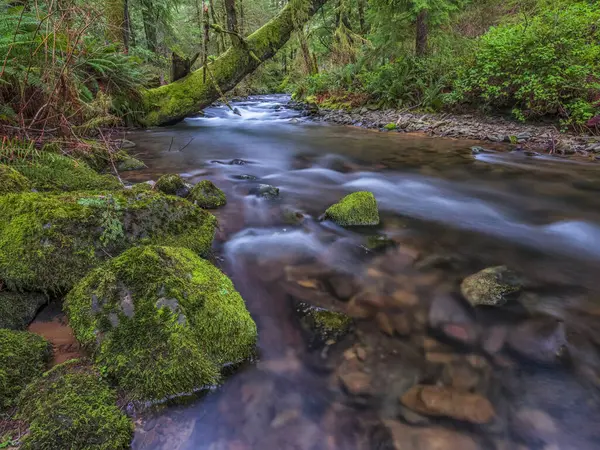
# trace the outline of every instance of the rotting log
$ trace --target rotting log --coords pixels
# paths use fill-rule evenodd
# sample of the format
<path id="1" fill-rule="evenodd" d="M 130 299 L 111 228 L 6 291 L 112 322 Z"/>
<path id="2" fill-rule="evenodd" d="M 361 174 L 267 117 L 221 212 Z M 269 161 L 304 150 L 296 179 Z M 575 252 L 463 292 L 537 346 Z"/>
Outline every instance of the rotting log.
<path id="1" fill-rule="evenodd" d="M 298 8 L 297 2 L 291 2 L 266 24 L 245 39 L 242 45 L 230 47 L 224 54 L 208 65 L 209 76 L 204 79 L 202 67 L 184 78 L 166 85 L 145 91 L 143 95 L 145 114 L 144 124 L 148 126 L 164 125 L 178 122 L 187 116 L 199 111 L 220 98 L 222 92 L 226 92 L 234 88 L 244 77 L 257 69 L 261 63 L 271 58 L 288 40 L 294 29 L 302 24 L 298 17 L 302 16 L 307 20 L 328 0 L 305 0 L 309 3 L 306 13 L 300 14 L 293 8 Z"/>

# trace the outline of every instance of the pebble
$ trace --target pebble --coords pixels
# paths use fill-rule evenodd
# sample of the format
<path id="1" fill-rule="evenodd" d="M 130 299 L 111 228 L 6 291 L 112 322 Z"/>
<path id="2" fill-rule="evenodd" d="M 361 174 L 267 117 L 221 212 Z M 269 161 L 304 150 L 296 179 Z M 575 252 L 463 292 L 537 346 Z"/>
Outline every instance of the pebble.
<path id="1" fill-rule="evenodd" d="M 339 378 L 343 386 L 348 393 L 352 395 L 367 395 L 373 393 L 373 389 L 371 381 L 371 376 L 363 372 L 357 371 L 353 372 L 341 374 L 340 373 Z"/>

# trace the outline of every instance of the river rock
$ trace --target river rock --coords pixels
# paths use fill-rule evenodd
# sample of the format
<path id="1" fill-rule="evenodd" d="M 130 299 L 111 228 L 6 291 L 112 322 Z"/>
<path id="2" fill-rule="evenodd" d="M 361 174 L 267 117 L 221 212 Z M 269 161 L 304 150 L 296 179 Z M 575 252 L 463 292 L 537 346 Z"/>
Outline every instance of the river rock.
<path id="1" fill-rule="evenodd" d="M 203 180 L 196 184 L 191 190 L 188 197 L 188 200 L 202 208 L 209 209 L 214 209 L 226 205 L 227 201 L 225 193 L 208 180 Z"/>
<path id="2" fill-rule="evenodd" d="M 338 341 L 346 335 L 352 329 L 352 319 L 344 314 L 312 306 L 304 302 L 298 302 L 296 306 L 296 310 L 302 327 L 308 337 L 309 347 L 314 348 L 332 344 Z"/>
<path id="3" fill-rule="evenodd" d="M 270 200 L 279 197 L 279 192 L 280 192 L 279 188 L 275 187 L 271 185 L 264 184 L 260 184 L 250 189 L 249 194 L 258 197 L 268 199 Z"/>
<path id="4" fill-rule="evenodd" d="M 341 226 L 361 226 L 378 225 L 380 221 L 377 203 L 373 194 L 369 192 L 364 191 L 352 193 L 346 196 L 339 202 L 327 209 L 323 217 L 325 219 L 330 220 Z"/>
<path id="5" fill-rule="evenodd" d="M 136 147 L 136 144 L 133 142 L 129 140 L 125 139 L 122 139 L 117 142 L 118 147 L 122 149 L 131 149 Z"/>
<path id="6" fill-rule="evenodd" d="M 538 318 L 526 321 L 513 328 L 508 334 L 507 342 L 510 348 L 521 356 L 538 363 L 545 364 L 559 364 L 565 361 L 568 356 L 568 343 L 565 323 L 549 316 L 545 318 Z"/>
<path id="7" fill-rule="evenodd" d="M 221 379 L 221 370 L 224 365 L 237 364 L 253 355 L 257 335 L 256 326 L 249 314 L 244 302 L 229 279 L 215 267 L 189 250 L 175 247 L 142 246 L 133 248 L 93 271 L 72 290 L 65 300 L 64 308 L 77 338 L 81 344 L 92 351 L 96 360 L 105 370 L 107 376 L 115 379 L 134 401 L 157 401 L 218 383 Z"/>
<path id="8" fill-rule="evenodd" d="M 498 266 L 485 269 L 464 279 L 461 285 L 461 294 L 474 306 L 478 306 L 482 305 L 489 306 L 500 306 L 505 304 L 510 294 L 517 293 L 521 288 L 521 284 L 517 275 L 504 266 Z"/>
<path id="9" fill-rule="evenodd" d="M 372 385 L 372 379 L 369 374 L 359 371 L 355 371 L 353 372 L 343 373 L 339 375 L 340 382 L 348 394 L 359 396 L 360 395 L 369 395 L 373 393 L 374 389 Z"/>
<path id="10" fill-rule="evenodd" d="M 157 181 L 154 187 L 157 190 L 167 195 L 171 195 L 180 197 L 185 198 L 190 194 L 190 187 L 183 179 L 180 175 L 174 174 L 168 174 L 160 177 Z"/>
<path id="11" fill-rule="evenodd" d="M 550 415 L 543 411 L 538 409 L 522 408 L 512 416 L 512 427 L 516 435 L 525 442 L 532 443 L 538 443 L 542 442 L 546 444 L 552 443 L 557 439 L 558 429 L 556 422 Z"/>
<path id="12" fill-rule="evenodd" d="M 419 413 L 434 416 L 443 416 L 476 424 L 483 424 L 490 423 L 493 419 L 495 415 L 495 411 L 489 400 L 479 394 L 475 394 L 462 392 L 453 388 L 437 386 L 421 385 L 414 386 L 401 397 L 402 404 Z"/>
<path id="13" fill-rule="evenodd" d="M 390 434 L 391 438 L 391 446 L 370 447 L 373 448 L 382 448 L 393 450 L 481 450 L 476 441 L 471 436 L 456 431 L 440 427 L 413 427 L 394 420 L 385 420 L 384 423 Z"/>
<path id="14" fill-rule="evenodd" d="M 43 304 L 47 302 L 47 297 L 39 293 L 23 293 L 2 291 L 0 294 L 0 328 L 6 328 L 16 330 L 22 330 L 33 320 L 37 312 Z"/>
<path id="15" fill-rule="evenodd" d="M 141 161 L 128 155 L 123 155 L 119 157 L 116 168 L 119 172 L 139 170 L 146 168 L 147 166 Z"/>
<path id="16" fill-rule="evenodd" d="M 248 174 L 241 174 L 239 175 L 234 175 L 233 178 L 238 180 L 245 181 L 254 181 L 258 180 L 258 177 Z"/>

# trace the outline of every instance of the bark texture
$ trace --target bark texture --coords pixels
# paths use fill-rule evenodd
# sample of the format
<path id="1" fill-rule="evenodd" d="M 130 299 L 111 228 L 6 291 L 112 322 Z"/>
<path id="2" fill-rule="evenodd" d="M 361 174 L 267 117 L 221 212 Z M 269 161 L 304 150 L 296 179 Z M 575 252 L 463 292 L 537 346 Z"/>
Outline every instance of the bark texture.
<path id="1" fill-rule="evenodd" d="M 416 24 L 416 56 L 423 56 L 427 53 L 428 47 L 428 35 L 427 14 L 427 10 L 423 9 L 418 14 Z"/>
<path id="2" fill-rule="evenodd" d="M 220 91 L 226 92 L 232 89 L 246 76 L 258 68 L 261 63 L 271 58 L 288 40 L 295 27 L 296 23 L 292 4 L 288 4 L 277 16 L 247 38 L 243 45 L 230 47 L 225 53 L 207 66 L 209 75 L 204 81 L 203 76 L 203 68 L 198 69 L 186 77 L 170 84 L 146 91 L 144 95 L 144 104 L 146 112 L 144 123 L 148 126 L 163 125 L 177 122 L 209 105 L 220 97 Z M 310 6 L 306 19 L 310 18 L 327 0 L 310 0 Z"/>

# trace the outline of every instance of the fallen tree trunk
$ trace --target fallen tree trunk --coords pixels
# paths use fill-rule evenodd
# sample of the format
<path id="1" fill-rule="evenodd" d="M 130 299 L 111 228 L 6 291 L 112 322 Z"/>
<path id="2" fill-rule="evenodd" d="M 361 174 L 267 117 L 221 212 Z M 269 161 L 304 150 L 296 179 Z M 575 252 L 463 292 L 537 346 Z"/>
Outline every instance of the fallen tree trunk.
<path id="1" fill-rule="evenodd" d="M 298 16 L 304 16 L 306 21 L 328 0 L 305 0 L 309 5 L 307 12 L 298 13 L 294 10 L 300 2 L 291 2 L 273 19 L 245 39 L 241 45 L 230 47 L 224 54 L 208 65 L 209 77 L 203 78 L 203 67 L 182 79 L 163 86 L 145 91 L 143 95 L 146 114 L 144 121 L 146 126 L 163 125 L 176 122 L 216 101 L 221 96 L 221 92 L 226 92 L 232 89 L 246 76 L 258 68 L 261 63 L 271 58 L 288 40 L 295 26 L 302 26 L 298 21 Z"/>

